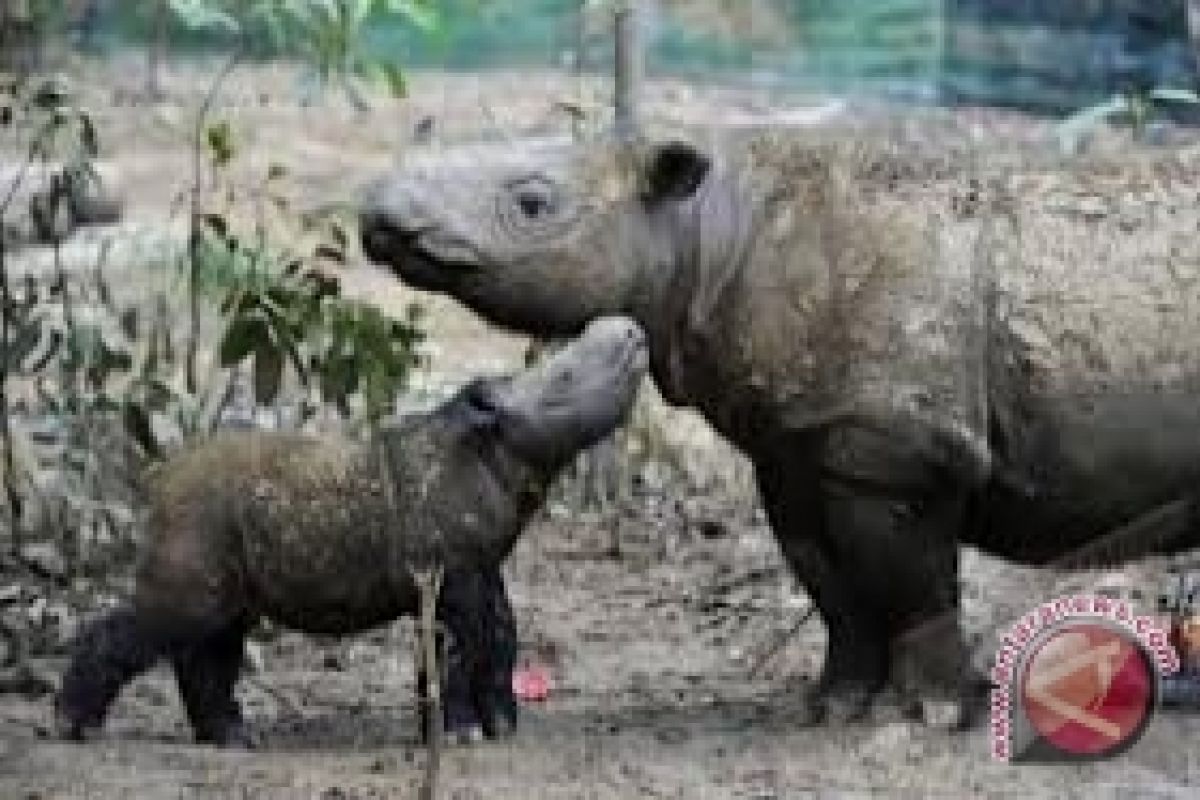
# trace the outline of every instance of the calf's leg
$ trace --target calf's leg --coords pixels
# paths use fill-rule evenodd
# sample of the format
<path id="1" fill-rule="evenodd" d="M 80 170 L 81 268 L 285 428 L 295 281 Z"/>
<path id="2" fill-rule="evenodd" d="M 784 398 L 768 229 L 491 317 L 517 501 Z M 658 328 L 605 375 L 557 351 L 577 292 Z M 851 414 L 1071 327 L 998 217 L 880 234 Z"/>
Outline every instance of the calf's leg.
<path id="1" fill-rule="evenodd" d="M 154 665 L 168 650 L 169 642 L 156 627 L 147 624 L 132 607 L 121 607 L 94 620 L 84 626 L 72 645 L 69 663 L 55 700 L 56 718 L 60 734 L 65 738 L 81 741 L 91 732 L 101 728 L 110 706 L 125 685 Z"/>
<path id="2" fill-rule="evenodd" d="M 181 697 L 198 742 L 227 746 L 239 746 L 251 748 L 255 745 L 243 718 L 240 706 L 234 695 L 235 685 L 244 661 L 244 644 L 248 626 L 243 622 L 236 622 L 217 629 L 188 643 L 176 645 L 170 656 Z"/>

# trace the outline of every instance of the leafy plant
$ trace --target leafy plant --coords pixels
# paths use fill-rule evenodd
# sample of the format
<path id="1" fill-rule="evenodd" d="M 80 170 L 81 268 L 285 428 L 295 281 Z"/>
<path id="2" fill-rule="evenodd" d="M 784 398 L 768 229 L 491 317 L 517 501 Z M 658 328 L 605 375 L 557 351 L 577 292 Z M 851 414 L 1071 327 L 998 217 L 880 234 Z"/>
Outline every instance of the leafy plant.
<path id="1" fill-rule="evenodd" d="M 356 400 L 369 424 L 390 412 L 412 369 L 422 363 L 418 351 L 423 339 L 419 307 L 411 307 L 403 320 L 390 319 L 375 307 L 342 297 L 335 271 L 347 262 L 350 237 L 336 209 L 301 215 L 292 214 L 289 201 L 275 188 L 286 172 L 280 165 L 271 165 L 262 181 L 250 187 L 231 186 L 226 170 L 236 155 L 231 128 L 223 121 L 210 126 L 206 138 L 210 162 L 217 175 L 214 196 L 250 198 L 256 209 L 250 231 L 237 229 L 234 207 L 205 211 L 198 216 L 197 289 L 217 302 L 225 326 L 217 349 L 219 366 L 227 368 L 251 364 L 255 402 L 268 407 L 278 400 L 287 374 L 295 377 L 305 395 L 301 410 L 302 419 L 312 415 L 320 404 L 331 404 L 345 418 L 350 417 Z M 281 247 L 279 240 L 308 242 L 302 249 Z M 287 237 L 271 229 L 291 228 Z"/>
<path id="2" fill-rule="evenodd" d="M 1135 139 L 1143 139 L 1149 126 L 1168 107 L 1173 105 L 1200 106 L 1200 95 L 1191 90 L 1165 87 L 1146 89 L 1132 89 L 1118 94 L 1104 101 L 1078 111 L 1060 123 L 1056 131 L 1060 146 L 1065 153 L 1077 153 L 1100 126 L 1109 122 L 1118 121 L 1128 125 Z"/>
<path id="3" fill-rule="evenodd" d="M 13 534 L 20 530 L 22 501 L 17 485 L 15 442 L 9 399 L 10 380 L 24 368 L 39 368 L 51 360 L 64 341 L 74 346 L 77 334 L 70 298 L 61 270 L 57 270 L 52 292 L 56 292 L 64 327 L 51 337 L 48 355 L 31 365 L 27 362 L 34 347 L 41 341 L 37 287 L 27 277 L 23 299 L 13 291 L 6 260 L 7 217 L 37 165 L 60 164 L 50 175 L 49 186 L 33 197 L 32 209 L 54 218 L 59 206 L 69 204 L 73 188 L 95 175 L 91 161 L 99 154 L 95 127 L 90 116 L 74 103 L 65 86 L 53 80 L 32 81 L 10 77 L 0 84 L 0 130 L 13 135 L 27 155 L 8 184 L 0 188 L 0 409 L 4 486 Z"/>
<path id="4" fill-rule="evenodd" d="M 311 74 L 321 86 L 340 85 L 357 107 L 367 107 L 361 84 L 366 83 L 385 86 L 394 96 L 405 96 L 406 88 L 403 70 L 397 59 L 375 56 L 366 45 L 366 33 L 371 24 L 380 20 L 399 21 L 425 32 L 437 29 L 438 17 L 431 0 L 254 0 L 247 2 L 232 0 L 167 0 L 175 17 L 187 28 L 235 36 L 245 43 L 262 35 L 275 53 L 299 58 L 311 68 Z"/>

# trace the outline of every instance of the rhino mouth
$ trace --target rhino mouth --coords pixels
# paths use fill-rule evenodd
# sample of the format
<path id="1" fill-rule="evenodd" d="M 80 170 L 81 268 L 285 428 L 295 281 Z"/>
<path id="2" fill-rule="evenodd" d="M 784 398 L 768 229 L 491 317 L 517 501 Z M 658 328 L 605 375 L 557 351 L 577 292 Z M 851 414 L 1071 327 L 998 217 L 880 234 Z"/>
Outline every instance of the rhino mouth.
<path id="1" fill-rule="evenodd" d="M 362 228 L 362 242 L 364 253 L 370 261 L 387 266 L 404 281 L 419 288 L 436 289 L 449 285 L 455 277 L 476 268 L 479 262 L 475 251 L 464 243 L 453 241 L 433 231 L 409 230 L 390 224 L 383 220 L 364 221 Z"/>

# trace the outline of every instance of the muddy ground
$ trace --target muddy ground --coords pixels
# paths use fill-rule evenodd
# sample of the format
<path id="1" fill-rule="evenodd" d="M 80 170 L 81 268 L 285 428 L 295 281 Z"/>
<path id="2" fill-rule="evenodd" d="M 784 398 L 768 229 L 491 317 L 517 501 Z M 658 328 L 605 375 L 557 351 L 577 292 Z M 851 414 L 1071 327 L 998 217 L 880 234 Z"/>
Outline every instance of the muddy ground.
<path id="1" fill-rule="evenodd" d="M 547 701 L 526 706 L 515 738 L 447 752 L 441 769 L 445 796 L 460 798 L 752 798 L 886 795 L 920 797 L 1193 797 L 1200 789 L 1200 715 L 1161 713 L 1136 748 L 1113 762 L 1081 766 L 1014 767 L 990 761 L 986 730 L 951 735 L 903 720 L 885 709 L 869 724 L 811 727 L 799 725 L 801 691 L 820 663 L 823 631 L 813 620 L 784 636 L 804 614 L 806 600 L 788 578 L 750 490 L 745 465 L 691 415 L 655 407 L 652 416 L 676 467 L 651 473 L 619 508 L 605 513 L 578 513 L 558 504 L 539 517 L 507 565 L 524 660 L 548 668 L 554 683 Z M 49 699 L 0 696 L 0 798 L 404 798 L 414 796 L 425 754 L 415 739 L 411 629 L 404 623 L 343 642 L 320 642 L 287 633 L 255 644 L 255 669 L 240 690 L 263 746 L 258 752 L 225 752 L 192 744 L 169 674 L 161 669 L 136 682 L 118 702 L 103 739 L 82 746 L 51 739 Z M 365 118 L 335 98 L 303 105 L 288 68 L 247 66 L 235 73 L 216 108 L 234 123 L 247 175 L 281 162 L 300 200 L 314 204 L 350 197 L 357 185 L 397 159 L 419 121 L 433 115 L 438 137 L 448 139 L 567 131 L 570 121 L 552 102 L 604 103 L 603 85 L 550 75 L 413 76 L 410 101 L 382 105 Z M 172 200 L 190 179 L 187 130 L 214 66 L 176 66 L 168 77 L 166 101 L 147 105 L 136 97 L 141 78 L 122 64 L 92 65 L 78 71 L 130 209 L 120 229 L 88 232 L 77 240 L 82 259 L 105 236 L 116 239 L 116 266 L 138 281 L 138 241 L 181 230 Z M 451 385 L 478 371 L 501 371 L 517 363 L 527 341 L 493 331 L 451 303 L 404 290 L 384 274 L 356 264 L 343 275 L 347 288 L 397 310 L 418 299 L 430 311 L 431 365 L 418 387 Z M 966 612 L 980 665 L 986 663 L 995 631 L 1051 592 L 1058 576 L 1018 569 L 966 552 Z M 653 85 L 648 106 L 663 115 L 694 122 L 717 109 L 734 122 L 768 113 L 793 125 L 849 112 L 837 102 L 663 83 Z M 961 110 L 954 122 L 1046 147 L 1047 123 L 1010 114 Z M 36 271 L 46 254 L 30 250 L 22 263 Z M 46 658 L 38 666 L 54 675 L 61 663 Z"/>

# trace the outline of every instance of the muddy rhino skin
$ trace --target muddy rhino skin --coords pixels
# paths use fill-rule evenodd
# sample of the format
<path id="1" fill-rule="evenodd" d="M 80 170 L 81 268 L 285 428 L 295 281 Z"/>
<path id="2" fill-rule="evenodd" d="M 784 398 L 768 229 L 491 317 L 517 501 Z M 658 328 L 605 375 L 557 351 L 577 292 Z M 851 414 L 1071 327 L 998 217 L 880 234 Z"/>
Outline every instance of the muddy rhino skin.
<path id="1" fill-rule="evenodd" d="M 366 441 L 283 433 L 247 432 L 222 434 L 170 459 L 153 474 L 148 536 L 131 603 L 86 626 L 78 638 L 56 702 L 63 735 L 76 739 L 99 727 L 121 687 L 163 657 L 171 662 L 190 721 L 200 742 L 251 744 L 233 693 L 248 629 L 263 616 L 297 631 L 335 635 L 355 633 L 418 611 L 419 596 L 410 570 L 431 560 L 447 570 L 438 611 L 452 638 L 446 693 L 446 722 L 452 733 L 471 736 L 478 726 L 489 736 L 516 722 L 510 683 L 516 645 L 513 620 L 499 569 L 529 517 L 542 503 L 547 485 L 575 454 L 611 433 L 626 417 L 648 362 L 642 331 L 626 318 L 597 319 L 553 358 L 512 378 L 478 379 L 436 410 L 385 426 Z"/>
<path id="2" fill-rule="evenodd" d="M 1200 376 L 1194 344 L 1174 365 L 1120 350 L 1179 326 L 1170 344 L 1200 341 L 1192 305 L 1198 290 L 1166 287 L 1160 305 L 1131 314 L 1147 286 L 1105 295 L 1113 277 L 1081 278 L 1098 230 L 1053 208 L 1007 211 L 1016 205 L 1003 184 L 930 156 L 925 162 L 882 144 L 758 132 L 705 145 L 675 141 L 611 145 L 545 141 L 452 149 L 417 158 L 365 189 L 361 216 L 364 251 L 410 285 L 451 295 L 496 324 L 540 335 L 567 335 L 598 314 L 626 313 L 648 331 L 654 377 L 667 400 L 695 408 L 751 458 L 769 519 L 784 556 L 822 614 L 829 638 L 823 673 L 810 698 L 811 719 L 860 717 L 890 681 L 910 707 L 942 722 L 965 723 L 979 698 L 958 624 L 958 543 L 969 543 L 1017 562 L 1120 560 L 1151 551 L 1174 551 L 1200 543 L 1196 481 L 1200 458 L 1200 381 L 1159 382 L 1151 373 Z M 1046 354 L 1047 368 L 1028 368 L 1041 340 L 1109 356 L 1073 363 L 1066 348 Z M 982 222 L 1020 216 L 1025 234 L 974 246 L 1000 228 Z M 946 196 L 933 218 L 911 199 Z M 1192 261 L 1196 260 L 1194 236 L 1177 244 Z M 1047 255 L 1071 246 L 1080 253 L 1054 261 Z M 984 259 L 999 266 L 980 279 Z"/>

